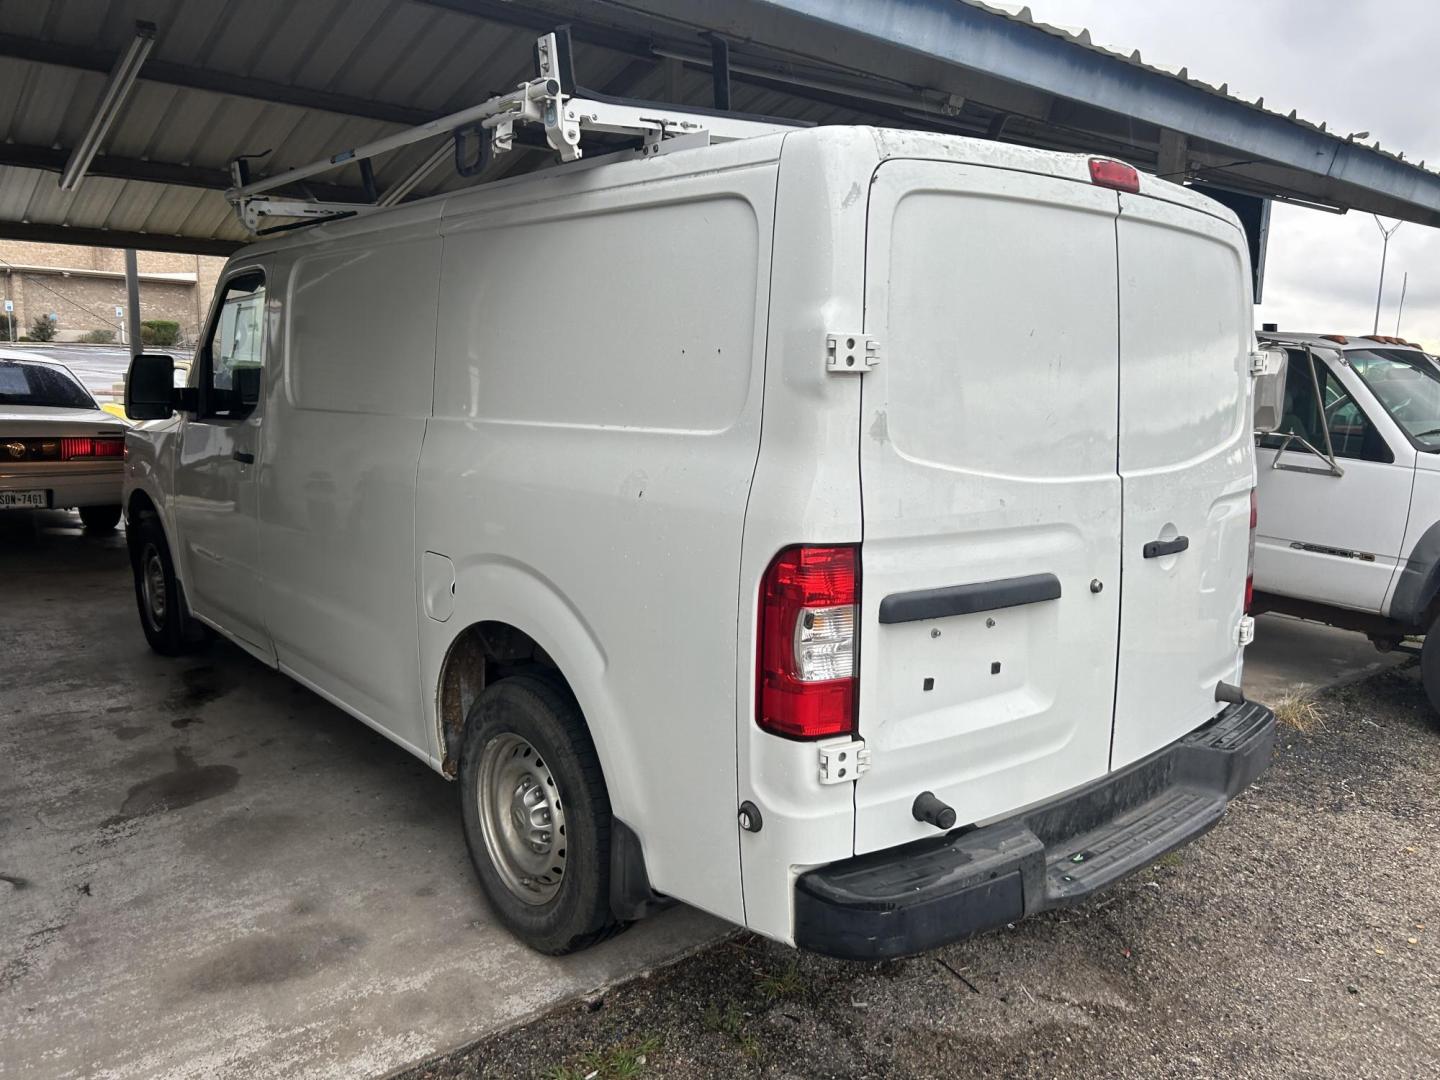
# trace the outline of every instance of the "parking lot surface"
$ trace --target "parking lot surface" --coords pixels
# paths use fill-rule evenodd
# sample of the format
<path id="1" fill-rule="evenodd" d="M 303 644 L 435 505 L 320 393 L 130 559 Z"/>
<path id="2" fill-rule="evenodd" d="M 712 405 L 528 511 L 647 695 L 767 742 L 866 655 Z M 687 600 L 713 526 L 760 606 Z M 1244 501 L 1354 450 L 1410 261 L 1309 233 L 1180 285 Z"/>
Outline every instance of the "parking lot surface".
<path id="1" fill-rule="evenodd" d="M 589 952 L 559 961 L 536 956 L 495 926 L 475 886 L 458 825 L 455 787 L 335 708 L 222 642 L 202 656 L 169 661 L 148 652 L 136 620 L 123 537 L 87 538 L 71 513 L 0 519 L 0 646 L 6 659 L 0 717 L 0 1075 L 23 1077 L 376 1076 L 465 1044 L 678 957 L 725 934 L 727 927 L 690 909 L 676 908 Z M 1245 803 L 1206 845 L 1245 833 L 1255 846 L 1230 867 L 1222 846 L 1193 878 L 1172 867 L 1116 896 L 1115 929 L 1156 950 L 1157 935 L 1198 942 L 1211 932 L 1239 934 L 1225 946 L 1259 964 L 1307 926 L 1276 911 L 1261 936 L 1229 914 L 1242 899 L 1253 917 L 1265 906 L 1242 889 L 1258 879 L 1265 897 L 1281 885 L 1266 869 L 1276 858 L 1287 881 L 1304 858 L 1287 815 L 1294 808 L 1313 839 L 1330 819 L 1288 804 L 1257 820 Z M 979 949 L 994 988 L 1020 986 L 1074 1003 L 1048 1006 L 1065 1024 L 1090 1015 L 1084 1038 L 1109 1039 L 1108 1002 L 1123 1015 L 1145 1015 L 1132 999 L 1173 993 L 1165 966 L 1080 968 L 1053 988 L 1045 979 L 1103 951 L 1060 932 L 1079 916 L 1067 915 L 959 949 L 953 966 Z M 1267 617 L 1247 666 L 1247 683 L 1282 690 L 1355 675 L 1376 657 L 1362 639 L 1318 628 L 1320 646 Z M 673 990 L 701 1013 L 737 986 L 741 1003 L 769 972 L 800 971 L 829 985 L 827 962 L 755 942 L 723 946 Z M 901 1028 L 916 1024 L 954 977 L 914 961 L 855 993 Z M 1330 897 L 1341 892 L 1333 866 L 1359 877 L 1371 846 L 1400 851 L 1403 835 L 1376 828 L 1374 836 L 1333 835 L 1333 849 L 1311 853 Z M 753 1030 L 753 1017 L 736 1031 L 760 1044 L 787 1035 L 784 1020 Z M 1032 1024 L 987 1001 L 986 1025 Z M 548 1037 L 537 1060 L 562 1060 L 566 1039 Z M 1394 921 L 1375 913 L 1360 929 L 1371 936 Z M 1416 738 L 1412 748 L 1440 760 L 1440 743 Z M 1164 902 L 1182 880 L 1193 886 L 1172 909 Z M 1236 1018 L 1254 1013 L 1256 1001 L 1235 999 Z M 1335 783 L 1317 777 L 1316 805 Z M 1428 803 L 1432 845 L 1436 783 Z"/>
<path id="2" fill-rule="evenodd" d="M 983 937 L 909 959 L 878 964 L 841 963 L 745 938 L 732 940 L 586 1006 L 573 1007 L 405 1076 L 404 1080 L 527 1076 L 848 1078 L 887 1077 L 1107 1078 L 1412 1080 L 1440 1075 L 1440 734 L 1429 726 L 1429 705 L 1412 671 L 1389 672 L 1323 697 L 1310 734 L 1283 728 L 1274 763 L 1211 833 L 1080 907 L 1041 915 Z"/>
<path id="3" fill-rule="evenodd" d="M 456 789 L 392 744 L 307 691 L 222 642 L 202 656 L 170 661 L 149 653 L 136 618 L 123 537 L 86 538 L 73 514 L 49 513 L 35 530 L 29 518 L 0 520 L 0 648 L 5 670 L 0 695 L 0 1075 L 33 1080 L 64 1077 L 351 1077 L 379 1075 L 466 1042 L 713 940 L 725 928 L 690 908 L 673 909 L 596 949 L 560 961 L 536 955 L 495 925 L 474 880 L 460 831 Z"/>

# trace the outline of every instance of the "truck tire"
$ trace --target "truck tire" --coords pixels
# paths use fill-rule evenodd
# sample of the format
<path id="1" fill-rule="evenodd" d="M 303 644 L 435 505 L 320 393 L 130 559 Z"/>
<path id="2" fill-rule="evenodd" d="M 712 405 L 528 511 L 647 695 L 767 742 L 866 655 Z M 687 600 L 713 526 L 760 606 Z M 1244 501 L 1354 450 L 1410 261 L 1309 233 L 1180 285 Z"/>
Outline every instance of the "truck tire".
<path id="1" fill-rule="evenodd" d="M 460 769 L 463 833 L 482 888 L 501 922 L 530 947 L 545 954 L 560 955 L 590 946 L 624 928 L 613 916 L 609 903 L 611 807 L 598 758 L 578 704 L 566 687 L 543 677 L 526 674 L 500 679 L 477 697 L 467 719 Z"/>
<path id="2" fill-rule="evenodd" d="M 163 529 L 154 515 L 144 515 L 131 521 L 128 535 L 137 604 L 141 624 L 150 647 L 162 656 L 179 656 L 198 651 L 211 641 L 211 630 L 191 617 L 178 581 Z"/>
<path id="3" fill-rule="evenodd" d="M 1422 643 L 1421 656 L 1421 672 L 1422 684 L 1432 708 L 1428 718 L 1432 726 L 1440 732 L 1440 617 L 1431 626 Z"/>
<path id="4" fill-rule="evenodd" d="M 87 506 L 79 508 L 79 512 L 85 531 L 101 534 L 106 534 L 114 531 L 121 517 L 122 508 L 119 504 L 109 505 Z"/>

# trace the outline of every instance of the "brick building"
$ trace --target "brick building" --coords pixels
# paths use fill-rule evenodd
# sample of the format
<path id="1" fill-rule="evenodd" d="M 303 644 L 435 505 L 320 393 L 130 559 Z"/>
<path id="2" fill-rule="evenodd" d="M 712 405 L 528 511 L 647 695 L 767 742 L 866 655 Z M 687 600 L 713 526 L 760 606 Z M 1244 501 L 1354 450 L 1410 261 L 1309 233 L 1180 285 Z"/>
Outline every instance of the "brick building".
<path id="1" fill-rule="evenodd" d="M 0 293 L 14 304 L 16 334 L 25 334 L 38 316 L 56 315 L 57 341 L 77 341 L 90 331 L 113 331 L 117 342 L 123 337 L 115 309 L 126 305 L 123 250 L 118 249 L 0 240 Z M 141 320 L 162 319 L 179 322 L 183 342 L 193 343 L 205 318 L 224 259 L 215 257 L 140 251 L 137 255 L 140 284 Z"/>

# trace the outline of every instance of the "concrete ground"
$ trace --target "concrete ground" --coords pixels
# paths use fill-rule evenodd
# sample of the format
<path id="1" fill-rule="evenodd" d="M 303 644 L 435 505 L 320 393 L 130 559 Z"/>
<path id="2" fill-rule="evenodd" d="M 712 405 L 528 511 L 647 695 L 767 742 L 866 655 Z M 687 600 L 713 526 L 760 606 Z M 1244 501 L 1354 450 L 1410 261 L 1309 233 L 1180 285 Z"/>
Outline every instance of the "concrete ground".
<path id="1" fill-rule="evenodd" d="M 723 925 L 690 909 L 675 908 L 586 953 L 557 961 L 529 952 L 495 924 L 476 886 L 461 835 L 455 788 L 398 748 L 310 693 L 223 643 L 200 657 L 169 661 L 149 653 L 137 621 L 122 537 L 86 538 L 74 514 L 48 513 L 38 530 L 17 515 L 0 522 L 0 1028 L 0 1076 L 40 1080 L 64 1077 L 351 1077 L 379 1075 L 466 1042 L 674 958 L 724 933 Z"/>
<path id="2" fill-rule="evenodd" d="M 533 1023 L 425 1065 L 394 1080 L 476 1080 L 517 1077 L 682 1080 L 889 1080 L 979 1078 L 1014 1080 L 1432 1080 L 1440 1075 L 1440 734 L 1413 666 L 1321 695 L 1304 731 L 1283 728 L 1272 765 L 1208 834 L 1077 907 L 1045 913 L 961 943 L 898 961 L 846 964 L 742 935 L 595 1001 L 558 1010 Z"/>
<path id="3" fill-rule="evenodd" d="M 460 835 L 454 788 L 391 744 L 308 692 L 223 643 L 201 657 L 167 661 L 148 652 L 136 618 L 122 537 L 86 538 L 71 513 L 0 519 L 0 852 L 0 1077 L 375 1076 L 461 1045 L 684 954 L 726 932 L 721 924 L 685 908 L 674 909 L 589 952 L 562 960 L 539 958 L 498 929 L 478 892 Z M 1246 667 L 1253 696 L 1274 697 L 1296 680 L 1312 685 L 1352 675 L 1377 658 L 1363 638 L 1266 617 Z"/>
<path id="4" fill-rule="evenodd" d="M 1403 663 L 1409 657 L 1399 652 L 1379 653 L 1364 635 L 1276 614 L 1265 614 L 1256 619 L 1256 638 L 1246 651 L 1243 683 L 1248 697 L 1272 705 L 1288 694 L 1309 694 L 1337 684 L 1356 680 Z"/>

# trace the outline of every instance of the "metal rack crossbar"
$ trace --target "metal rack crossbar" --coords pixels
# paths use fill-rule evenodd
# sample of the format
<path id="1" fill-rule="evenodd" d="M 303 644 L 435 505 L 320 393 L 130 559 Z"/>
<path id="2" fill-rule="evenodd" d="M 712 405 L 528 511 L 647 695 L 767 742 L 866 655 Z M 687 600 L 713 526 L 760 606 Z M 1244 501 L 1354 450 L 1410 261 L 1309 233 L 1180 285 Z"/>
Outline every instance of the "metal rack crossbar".
<path id="1" fill-rule="evenodd" d="M 234 186 L 225 193 L 245 228 L 260 233 L 267 218 L 297 219 L 295 224 L 305 224 L 386 209 L 397 200 L 375 192 L 371 158 L 444 134 L 454 138 L 457 169 L 464 175 L 477 175 L 495 156 L 512 150 L 517 124 L 542 127 L 546 143 L 564 163 L 583 157 L 582 138 L 586 133 L 624 135 L 641 138 L 641 154 L 649 156 L 672 150 L 760 136 L 793 129 L 799 124 L 715 112 L 690 110 L 666 104 L 623 101 L 599 96 L 577 96 L 569 86 L 568 40 L 552 32 L 536 40 L 537 77 L 479 104 L 269 177 L 251 180 L 246 159 L 236 159 L 231 168 Z M 370 201 L 365 203 L 331 202 L 267 194 L 351 163 L 359 163 Z M 478 156 L 468 165 L 463 160 L 463 146 L 474 135 L 481 141 Z"/>

